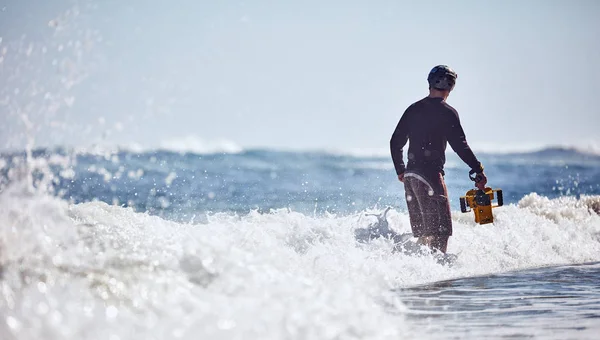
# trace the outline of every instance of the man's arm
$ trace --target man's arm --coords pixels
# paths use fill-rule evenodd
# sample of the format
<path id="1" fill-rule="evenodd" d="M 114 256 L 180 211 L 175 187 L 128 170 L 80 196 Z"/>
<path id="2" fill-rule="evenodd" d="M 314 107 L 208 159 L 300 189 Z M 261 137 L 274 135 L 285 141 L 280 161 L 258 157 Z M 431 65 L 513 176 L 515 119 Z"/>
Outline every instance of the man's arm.
<path id="1" fill-rule="evenodd" d="M 404 113 L 396 127 L 396 128 L 390 140 L 390 149 L 392 158 L 396 172 L 399 177 L 404 174 L 405 170 L 405 165 L 403 159 L 403 149 L 406 144 L 408 140 L 408 118 L 407 109 Z"/>
<path id="2" fill-rule="evenodd" d="M 465 134 L 460 122 L 459 117 L 457 112 L 453 110 L 453 111 L 449 116 L 449 121 L 447 124 L 447 138 L 449 143 L 452 148 L 458 155 L 471 169 L 477 173 L 483 173 L 483 167 L 476 157 L 467 143 Z"/>

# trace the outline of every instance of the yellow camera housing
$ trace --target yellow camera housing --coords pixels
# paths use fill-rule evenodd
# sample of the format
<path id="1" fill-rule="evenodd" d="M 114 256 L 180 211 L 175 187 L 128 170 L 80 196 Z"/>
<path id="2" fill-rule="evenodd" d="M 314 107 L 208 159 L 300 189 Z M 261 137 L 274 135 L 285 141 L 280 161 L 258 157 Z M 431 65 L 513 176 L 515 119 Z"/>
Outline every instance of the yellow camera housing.
<path id="1" fill-rule="evenodd" d="M 501 189 L 493 189 L 487 186 L 484 190 L 477 189 L 469 190 L 464 196 L 460 197 L 461 212 L 465 213 L 473 210 L 475 217 L 475 222 L 481 224 L 493 223 L 493 218 L 492 209 L 503 205 L 503 195 Z M 491 205 L 495 197 L 497 200 L 497 205 Z"/>

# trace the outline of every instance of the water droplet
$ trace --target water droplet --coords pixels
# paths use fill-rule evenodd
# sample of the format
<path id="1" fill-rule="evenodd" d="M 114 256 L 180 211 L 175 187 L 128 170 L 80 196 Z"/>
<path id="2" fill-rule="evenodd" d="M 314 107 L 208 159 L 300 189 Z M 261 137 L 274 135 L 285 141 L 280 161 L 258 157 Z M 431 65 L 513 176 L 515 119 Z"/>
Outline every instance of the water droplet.
<path id="1" fill-rule="evenodd" d="M 21 322 L 17 319 L 11 316 L 8 316 L 6 319 L 6 323 L 11 329 L 16 331 L 20 329 L 21 327 Z"/>
<path id="2" fill-rule="evenodd" d="M 112 319 L 116 317 L 117 316 L 119 312 L 117 308 L 116 307 L 111 305 L 106 308 L 106 316 L 108 319 Z"/>
<path id="3" fill-rule="evenodd" d="M 38 282 L 37 287 L 39 292 L 42 293 L 46 293 L 47 289 L 46 284 L 43 282 Z"/>

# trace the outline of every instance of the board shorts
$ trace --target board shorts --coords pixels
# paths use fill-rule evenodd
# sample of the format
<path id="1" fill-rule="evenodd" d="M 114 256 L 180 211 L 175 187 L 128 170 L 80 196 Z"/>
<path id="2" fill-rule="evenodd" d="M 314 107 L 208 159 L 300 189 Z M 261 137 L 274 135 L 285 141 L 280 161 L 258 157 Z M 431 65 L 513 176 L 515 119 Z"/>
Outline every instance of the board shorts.
<path id="1" fill-rule="evenodd" d="M 434 236 L 448 236 L 452 235 L 452 224 L 450 208 L 447 190 L 442 173 L 436 173 L 428 175 L 408 170 L 404 175 L 405 196 L 408 208 L 413 237 Z"/>

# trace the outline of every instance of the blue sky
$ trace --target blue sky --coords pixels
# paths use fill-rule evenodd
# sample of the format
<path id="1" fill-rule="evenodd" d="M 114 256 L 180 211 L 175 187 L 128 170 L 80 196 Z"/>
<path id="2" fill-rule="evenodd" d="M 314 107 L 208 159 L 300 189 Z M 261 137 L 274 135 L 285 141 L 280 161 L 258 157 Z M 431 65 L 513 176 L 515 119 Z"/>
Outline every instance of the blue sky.
<path id="1" fill-rule="evenodd" d="M 54 1 L 50 4 L 30 1 L 0 0 L 0 148 L 22 148 L 29 140 L 37 145 L 137 145 L 147 148 L 194 140 L 216 143 L 225 139 L 243 147 L 315 149 L 386 149 L 393 129 L 406 107 L 427 94 L 426 73 L 436 64 L 449 64 L 459 75 L 457 85 L 448 102 L 458 110 L 470 143 L 475 150 L 500 151 L 546 145 L 599 145 L 600 110 L 594 96 L 600 75 L 600 43 L 600 1 L 420 1 L 247 1 L 121 1 Z"/>

